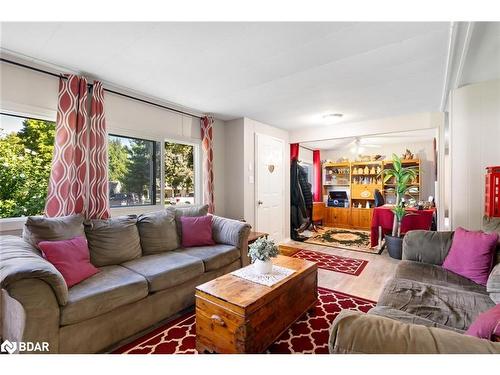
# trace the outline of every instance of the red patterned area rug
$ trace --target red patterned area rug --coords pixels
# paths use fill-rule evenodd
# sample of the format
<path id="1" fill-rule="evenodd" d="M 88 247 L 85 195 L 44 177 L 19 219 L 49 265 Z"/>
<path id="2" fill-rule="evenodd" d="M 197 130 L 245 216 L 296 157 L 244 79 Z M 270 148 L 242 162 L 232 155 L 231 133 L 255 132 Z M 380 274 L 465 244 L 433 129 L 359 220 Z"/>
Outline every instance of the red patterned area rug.
<path id="1" fill-rule="evenodd" d="M 324 288 L 318 288 L 318 303 L 313 312 L 309 312 L 296 322 L 268 348 L 267 353 L 284 354 L 300 353 L 305 354 L 319 354 L 328 353 L 328 345 L 329 329 L 333 321 L 341 310 L 346 309 L 366 312 L 375 306 L 375 302 Z M 136 340 L 117 349 L 112 353 L 121 354 L 196 354 L 195 343 L 195 315 L 193 311 L 167 324 Z"/>
<path id="2" fill-rule="evenodd" d="M 358 259 L 323 253 L 315 251 L 301 249 L 296 253 L 292 255 L 292 257 L 304 259 L 317 263 L 319 268 L 331 271 L 343 273 L 355 276 L 359 276 L 368 263 L 367 260 Z"/>

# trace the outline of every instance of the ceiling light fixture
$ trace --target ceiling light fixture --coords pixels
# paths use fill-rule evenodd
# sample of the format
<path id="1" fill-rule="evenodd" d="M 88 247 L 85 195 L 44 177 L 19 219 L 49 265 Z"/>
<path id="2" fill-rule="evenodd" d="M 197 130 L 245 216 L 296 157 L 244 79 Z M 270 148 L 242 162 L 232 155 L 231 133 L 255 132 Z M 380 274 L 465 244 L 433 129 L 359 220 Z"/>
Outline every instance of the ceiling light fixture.
<path id="1" fill-rule="evenodd" d="M 335 118 L 333 117 L 339 118 L 343 117 L 343 114 L 339 113 L 330 113 L 332 114 L 327 114 L 323 116 L 323 119 L 328 119 Z"/>

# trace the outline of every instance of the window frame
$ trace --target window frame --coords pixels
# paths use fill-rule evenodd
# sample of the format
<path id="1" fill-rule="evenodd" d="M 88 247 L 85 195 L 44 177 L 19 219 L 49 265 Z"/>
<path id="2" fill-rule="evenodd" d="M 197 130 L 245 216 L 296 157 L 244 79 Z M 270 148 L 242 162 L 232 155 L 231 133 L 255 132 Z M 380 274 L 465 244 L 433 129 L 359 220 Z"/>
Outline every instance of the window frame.
<path id="1" fill-rule="evenodd" d="M 201 140 L 193 140 L 189 141 L 184 139 L 172 138 L 168 137 L 164 138 L 162 150 L 163 155 L 162 156 L 163 161 L 162 164 L 162 179 L 163 185 L 165 182 L 165 142 L 176 143 L 186 145 L 193 146 L 193 165 L 195 177 L 194 180 L 194 205 L 198 205 L 202 203 L 203 200 L 201 196 L 202 192 L 202 176 L 201 162 L 202 164 L 201 155 Z M 165 191 L 165 186 L 163 186 L 162 195 L 161 194 L 163 207 L 165 205 L 164 199 Z M 188 204 L 181 204 L 178 206 L 185 206 Z"/>
<path id="2" fill-rule="evenodd" d="M 155 167 L 157 162 L 161 163 L 160 164 L 160 179 L 162 179 L 163 173 L 161 173 L 162 165 L 162 160 L 165 158 L 162 152 L 160 155 L 161 160 L 157 161 L 157 151 L 158 143 L 160 143 L 160 147 L 164 147 L 163 142 L 152 139 L 141 138 L 134 136 L 123 135 L 117 134 L 113 132 L 107 132 L 107 139 L 109 143 L 109 137 L 116 137 L 132 139 L 141 141 L 152 142 L 153 146 L 152 155 L 152 160 L 153 164 L 152 173 L 153 174 L 151 180 L 155 181 L 157 172 Z M 125 206 L 118 206 L 110 207 L 111 210 L 116 209 L 124 208 L 143 207 L 154 207 L 158 205 L 156 197 L 157 193 L 156 188 L 156 184 L 153 182 L 152 190 L 151 195 L 151 204 L 140 204 Z M 160 181 L 160 193 L 164 190 L 164 184 Z M 108 158 L 107 168 L 109 173 L 109 160 Z M 160 200 L 162 200 L 162 195 L 160 194 Z M 108 193 L 108 201 L 109 199 L 109 191 Z"/>
<path id="3" fill-rule="evenodd" d="M 171 136 L 154 132 L 147 132 L 147 135 L 140 131 L 124 128 L 108 123 L 107 126 L 106 137 L 114 136 L 138 139 L 155 142 L 153 144 L 159 143 L 160 151 L 160 197 L 159 202 L 154 196 L 155 204 L 140 205 L 116 207 L 110 207 L 111 217 L 130 214 L 139 214 L 165 209 L 165 200 L 164 196 L 165 188 L 165 142 L 170 142 L 194 146 L 194 158 L 193 156 L 195 178 L 194 191 L 194 204 L 198 205 L 203 202 L 202 175 L 202 160 L 201 139 L 197 139 L 180 136 Z M 0 108 L 0 114 L 10 116 L 39 120 L 57 122 L 57 112 L 52 110 L 46 110 L 39 108 L 28 108 L 20 107 L 19 110 L 9 110 L 5 108 Z M 20 216 L 22 217 L 0 218 L 0 235 L 16 232 L 23 229 L 27 216 Z"/>
<path id="4" fill-rule="evenodd" d="M 43 113 L 39 111 L 32 111 L 35 115 L 31 115 L 30 112 L 13 111 L 0 108 L 0 115 L 15 117 L 25 119 L 31 119 L 39 121 L 48 121 L 56 123 L 56 119 L 57 113 L 55 116 L 51 116 L 52 111 L 47 111 Z M 10 234 L 5 232 L 12 232 L 17 231 L 23 229 L 25 221 L 28 216 L 20 216 L 16 217 L 0 218 L 0 235 Z M 40 215 L 34 215 L 37 216 L 42 216 Z"/>

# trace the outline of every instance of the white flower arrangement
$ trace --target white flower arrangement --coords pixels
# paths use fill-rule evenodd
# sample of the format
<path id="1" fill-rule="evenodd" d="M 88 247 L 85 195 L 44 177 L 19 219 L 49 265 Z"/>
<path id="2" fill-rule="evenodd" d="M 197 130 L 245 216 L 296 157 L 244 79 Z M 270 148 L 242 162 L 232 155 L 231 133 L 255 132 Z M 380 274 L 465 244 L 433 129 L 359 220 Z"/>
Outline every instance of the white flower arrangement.
<path id="1" fill-rule="evenodd" d="M 263 238 L 259 238 L 249 246 L 248 256 L 252 259 L 252 263 L 256 260 L 266 261 L 270 259 L 277 256 L 279 252 L 278 246 L 276 246 L 273 240 Z"/>

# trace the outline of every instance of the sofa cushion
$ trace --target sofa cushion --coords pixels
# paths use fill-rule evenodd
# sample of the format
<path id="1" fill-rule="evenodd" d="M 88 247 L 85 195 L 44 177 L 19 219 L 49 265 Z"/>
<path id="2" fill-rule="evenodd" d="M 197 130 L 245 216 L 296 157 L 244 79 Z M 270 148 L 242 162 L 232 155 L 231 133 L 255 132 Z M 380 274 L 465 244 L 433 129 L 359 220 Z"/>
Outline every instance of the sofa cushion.
<path id="1" fill-rule="evenodd" d="M 140 300 L 148 295 L 148 285 L 146 279 L 142 276 L 126 268 L 119 266 L 107 266 L 100 268 L 100 272 L 69 289 L 68 303 L 61 310 L 61 325 L 68 325 L 83 321 L 103 314 L 124 305 Z"/>
<path id="2" fill-rule="evenodd" d="M 202 261 L 195 257 L 175 252 L 168 252 L 164 253 L 145 256 L 139 258 L 122 264 L 122 266 L 127 268 L 141 275 L 147 279 L 150 292 L 153 292 L 165 289 L 181 284 L 198 276 L 204 273 L 204 266 Z"/>
<path id="3" fill-rule="evenodd" d="M 411 280 L 417 281 L 426 284 L 438 286 L 449 287 L 454 289 L 487 294 L 485 287 L 474 282 L 466 278 L 446 270 L 442 267 L 430 264 L 410 261 L 401 261 L 396 268 L 395 278 Z"/>
<path id="4" fill-rule="evenodd" d="M 174 213 L 176 220 L 178 236 L 180 240 L 182 237 L 182 232 L 181 227 L 180 217 L 185 216 L 189 216 L 193 217 L 204 216 L 208 214 L 208 205 L 186 205 L 184 206 L 179 206 L 175 207 L 173 206 L 169 207 L 168 206 L 166 210 Z"/>
<path id="5" fill-rule="evenodd" d="M 205 272 L 216 270 L 229 264 L 240 258 L 240 252 L 236 247 L 229 245 L 218 244 L 213 246 L 205 246 L 184 248 L 174 251 L 176 252 L 198 258 L 203 261 L 205 268 Z"/>
<path id="6" fill-rule="evenodd" d="M 491 308 L 494 304 L 487 294 L 480 292 L 467 291 L 461 288 L 455 288 L 451 285 L 447 286 L 439 286 L 412 280 L 395 278 L 387 282 L 379 298 L 377 306 L 386 306 L 433 321 L 433 322 L 463 331 L 467 329 L 472 323 L 478 314 Z"/>
<path id="7" fill-rule="evenodd" d="M 184 217 L 186 216 L 180 218 L 181 223 L 182 237 L 182 247 L 208 246 L 215 245 L 212 234 L 212 216 L 210 215 L 199 217 Z"/>
<path id="8" fill-rule="evenodd" d="M 85 223 L 85 230 L 89 245 L 91 258 L 91 262 L 96 266 L 116 265 L 136 258 L 141 256 L 141 249 L 139 233 L 136 224 L 138 218 L 134 215 L 129 215 L 103 220 L 90 220 Z"/>
<path id="9" fill-rule="evenodd" d="M 140 215 L 138 218 L 137 223 L 143 255 L 148 255 L 173 250 L 179 247 L 179 239 L 177 232 L 175 216 L 174 212 L 166 210 L 154 212 Z"/>
<path id="10" fill-rule="evenodd" d="M 90 263 L 90 256 L 87 241 L 83 235 L 69 240 L 55 241 L 41 241 L 38 245 L 42 252 L 44 257 L 57 268 L 64 278 L 68 288 L 73 286 L 99 272 L 99 270 Z"/>
<path id="11" fill-rule="evenodd" d="M 477 283 L 485 286 L 490 272 L 492 268 L 498 240 L 498 233 L 485 233 L 482 231 L 469 231 L 459 227 L 455 232 L 451 248 L 443 264 L 443 268 L 456 273 L 469 279 Z"/>
<path id="12" fill-rule="evenodd" d="M 39 216 L 27 217 L 23 230 L 23 237 L 25 241 L 35 246 L 41 241 L 55 241 L 71 239 L 80 236 L 85 236 L 83 222 L 84 218 L 81 214 L 50 218 Z"/>

